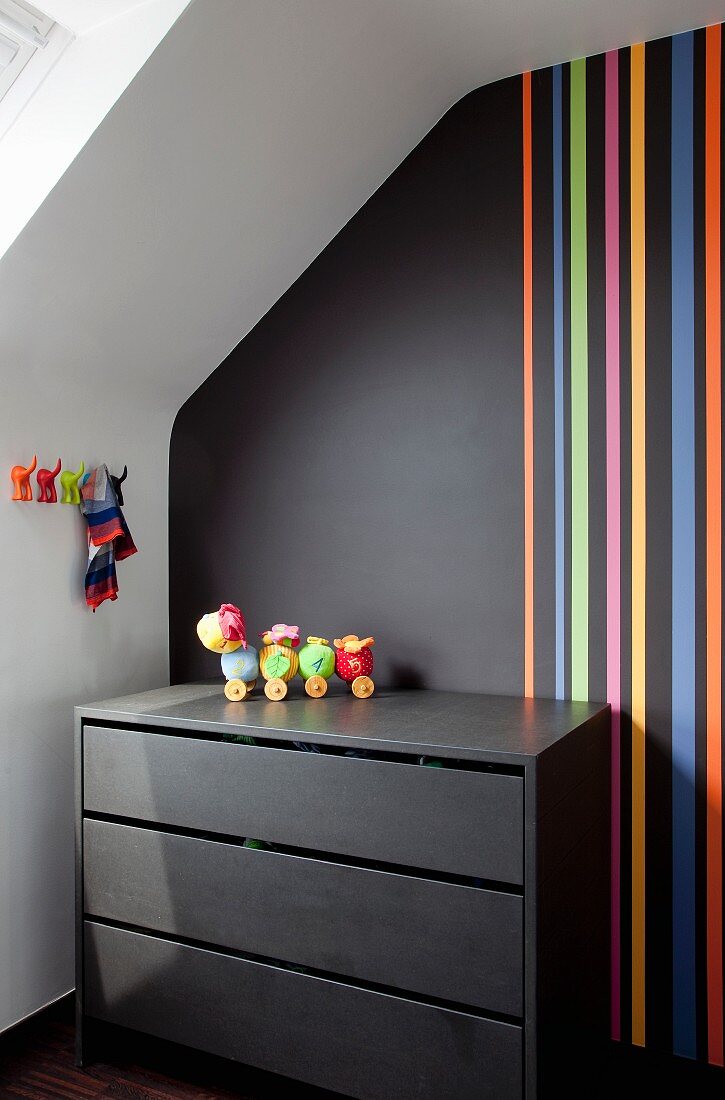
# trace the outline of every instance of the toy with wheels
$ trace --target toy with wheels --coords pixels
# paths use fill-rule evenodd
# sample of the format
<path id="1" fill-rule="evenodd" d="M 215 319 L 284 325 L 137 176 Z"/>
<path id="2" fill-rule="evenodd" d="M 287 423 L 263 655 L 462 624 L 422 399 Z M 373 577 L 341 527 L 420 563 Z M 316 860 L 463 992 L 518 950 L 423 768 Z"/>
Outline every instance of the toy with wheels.
<path id="1" fill-rule="evenodd" d="M 373 669 L 373 656 L 370 648 L 374 645 L 374 637 L 369 637 L 362 639 L 355 635 L 349 635 L 339 639 L 335 639 L 335 669 L 337 676 L 345 682 L 350 684 L 353 694 L 359 698 L 368 698 L 374 693 L 374 683 L 370 676 Z"/>
<path id="2" fill-rule="evenodd" d="M 244 619 L 240 610 L 235 605 L 223 604 L 218 611 L 205 614 L 197 625 L 197 633 L 203 645 L 210 650 L 221 655 L 221 667 L 227 681 L 224 691 L 226 697 L 231 701 L 239 701 L 245 698 L 255 686 L 259 668 L 258 656 L 255 648 L 247 643 Z"/>
<path id="3" fill-rule="evenodd" d="M 268 700 L 277 701 L 285 698 L 288 689 L 287 684 L 299 671 L 299 659 L 295 650 L 300 640 L 298 627 L 284 624 L 277 624 L 260 635 L 264 644 L 259 654 L 259 667 L 261 673 L 266 682 L 264 690 Z"/>
<path id="4" fill-rule="evenodd" d="M 227 681 L 224 691 L 227 698 L 231 701 L 240 701 L 254 690 L 259 670 L 259 664 L 257 650 L 248 643 L 246 649 L 241 648 L 235 651 L 223 653 L 221 657 L 221 667 Z"/>
<path id="5" fill-rule="evenodd" d="M 307 638 L 307 644 L 299 651 L 299 671 L 305 683 L 305 691 L 311 698 L 322 698 L 328 690 L 328 681 L 335 671 L 335 655 L 326 638 L 311 636 Z"/>

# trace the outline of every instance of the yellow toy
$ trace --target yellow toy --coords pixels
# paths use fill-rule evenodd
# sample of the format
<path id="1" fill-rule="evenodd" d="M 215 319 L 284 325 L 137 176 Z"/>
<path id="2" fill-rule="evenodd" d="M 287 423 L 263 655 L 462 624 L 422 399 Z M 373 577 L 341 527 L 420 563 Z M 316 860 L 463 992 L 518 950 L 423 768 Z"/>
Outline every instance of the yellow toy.
<path id="1" fill-rule="evenodd" d="M 288 690 L 287 684 L 299 671 L 299 659 L 295 649 L 300 643 L 299 627 L 276 623 L 273 627 L 261 634 L 264 645 L 259 654 L 259 669 L 266 682 L 264 690 L 268 699 L 275 701 L 285 698 Z"/>
<path id="2" fill-rule="evenodd" d="M 221 654 L 221 667 L 227 681 L 224 691 L 226 698 L 232 701 L 241 701 L 255 688 L 259 667 L 257 651 L 246 640 L 246 630 L 243 615 L 235 605 L 223 604 L 217 612 L 205 614 L 197 625 L 197 633 L 203 645 L 213 652 Z"/>

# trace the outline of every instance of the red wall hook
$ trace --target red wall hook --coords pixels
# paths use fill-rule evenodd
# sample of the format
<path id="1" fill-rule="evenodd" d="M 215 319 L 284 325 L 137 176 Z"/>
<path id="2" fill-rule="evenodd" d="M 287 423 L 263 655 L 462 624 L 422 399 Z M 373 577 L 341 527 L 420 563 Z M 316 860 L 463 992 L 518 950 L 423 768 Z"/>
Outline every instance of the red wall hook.
<path id="1" fill-rule="evenodd" d="M 39 489 L 38 502 L 49 503 L 53 503 L 57 502 L 57 496 L 55 483 L 55 479 L 60 472 L 61 468 L 61 460 L 59 457 L 53 471 L 45 468 L 39 469 L 36 476 Z"/>

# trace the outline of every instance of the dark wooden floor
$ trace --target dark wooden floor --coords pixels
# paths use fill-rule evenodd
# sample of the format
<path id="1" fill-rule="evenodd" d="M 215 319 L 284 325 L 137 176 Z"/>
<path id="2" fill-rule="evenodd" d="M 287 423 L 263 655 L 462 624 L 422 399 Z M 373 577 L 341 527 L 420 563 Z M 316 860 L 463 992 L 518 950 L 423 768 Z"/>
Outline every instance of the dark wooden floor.
<path id="1" fill-rule="evenodd" d="M 100 1030 L 94 1041 L 94 1060 L 85 1070 L 74 1065 L 72 1005 L 68 999 L 0 1037 L 0 1100 L 187 1100 L 333 1100 L 333 1095 L 223 1060 L 132 1033 L 107 1028 Z M 619 1091 L 652 1096 L 658 1092 L 702 1100 L 725 1097 L 725 1075 L 722 1070 L 627 1047 L 609 1047 L 601 1060 L 591 1058 L 575 1071 L 576 1086 L 560 1085 L 554 1091 L 557 1100 L 608 1098 Z"/>
<path id="2" fill-rule="evenodd" d="M 74 1065 L 74 1034 L 72 1004 L 67 1000 L 0 1037 L 0 1100 L 99 1100 L 271 1100 L 313 1100 L 327 1100 L 332 1094 L 170 1044 L 115 1029 L 100 1029 L 94 1040 L 94 1061 L 81 1070 Z"/>

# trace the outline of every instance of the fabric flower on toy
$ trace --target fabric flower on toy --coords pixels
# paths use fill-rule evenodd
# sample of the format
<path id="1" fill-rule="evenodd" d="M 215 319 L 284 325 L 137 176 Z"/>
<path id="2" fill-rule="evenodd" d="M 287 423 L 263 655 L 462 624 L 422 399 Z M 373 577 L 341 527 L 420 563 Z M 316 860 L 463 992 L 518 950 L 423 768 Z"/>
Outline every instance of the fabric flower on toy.
<path id="1" fill-rule="evenodd" d="M 243 649 L 247 648 L 245 621 L 239 608 L 231 604 L 222 604 L 218 610 L 219 624 L 222 634 L 225 639 L 235 641 L 240 641 Z"/>
<path id="2" fill-rule="evenodd" d="M 374 637 L 368 637 L 361 639 L 356 635 L 348 635 L 342 638 L 334 640 L 335 648 L 346 653 L 359 653 L 364 649 L 371 648 L 374 644 Z"/>
<path id="3" fill-rule="evenodd" d="M 288 646 L 294 648 L 298 646 L 300 642 L 299 626 L 288 625 L 279 623 L 267 630 L 262 632 L 260 636 L 265 645 L 271 645 L 275 644 Z"/>

